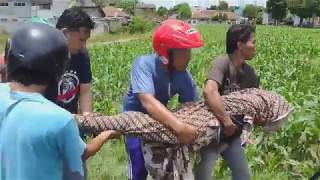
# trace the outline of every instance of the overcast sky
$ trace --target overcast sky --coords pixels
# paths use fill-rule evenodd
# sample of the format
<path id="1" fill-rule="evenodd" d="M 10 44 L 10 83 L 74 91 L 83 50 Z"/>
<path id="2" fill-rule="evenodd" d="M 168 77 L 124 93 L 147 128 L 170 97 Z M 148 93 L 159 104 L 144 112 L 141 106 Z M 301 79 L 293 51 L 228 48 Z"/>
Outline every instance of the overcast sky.
<path id="1" fill-rule="evenodd" d="M 211 5 L 217 5 L 219 1 L 220 0 L 139 0 L 140 2 L 149 3 L 155 4 L 157 7 L 162 6 L 169 8 L 170 8 L 177 4 L 185 2 L 189 3 L 192 6 L 197 6 L 208 7 Z M 229 5 L 236 6 L 238 6 L 240 3 L 242 1 L 245 3 L 243 4 L 254 4 L 262 6 L 265 6 L 267 0 L 224 0 L 227 1 Z"/>

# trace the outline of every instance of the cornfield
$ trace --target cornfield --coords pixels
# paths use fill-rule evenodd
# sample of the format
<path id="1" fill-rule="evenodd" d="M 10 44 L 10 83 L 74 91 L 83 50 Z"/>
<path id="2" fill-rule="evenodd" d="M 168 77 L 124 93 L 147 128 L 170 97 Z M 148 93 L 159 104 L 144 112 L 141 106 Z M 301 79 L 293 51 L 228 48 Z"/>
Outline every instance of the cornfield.
<path id="1" fill-rule="evenodd" d="M 320 169 L 320 60 L 320 30 L 303 29 L 286 27 L 270 27 L 258 26 L 256 32 L 256 41 L 257 49 L 255 58 L 249 62 L 257 71 L 260 76 L 261 88 L 272 90 L 284 96 L 295 108 L 294 114 L 284 128 L 275 135 L 262 139 L 263 135 L 258 129 L 255 133 L 255 143 L 246 148 L 247 155 L 254 179 L 306 179 Z M 151 36 L 141 39 L 127 42 L 104 45 L 92 44 L 89 49 L 94 79 L 93 91 L 94 95 L 94 108 L 96 112 L 111 115 L 120 112 L 123 98 L 128 88 L 130 73 L 132 62 L 137 56 L 152 52 Z M 204 25 L 198 27 L 206 44 L 203 48 L 194 50 L 192 60 L 189 69 L 199 88 L 200 95 L 213 60 L 217 56 L 225 53 L 225 35 L 227 30 L 227 26 L 216 26 Z M 88 162 L 89 174 L 89 179 L 126 179 L 126 169 L 127 159 L 123 140 L 107 143 L 101 152 Z M 215 167 L 215 179 L 224 179 L 229 176 L 229 172 L 221 160 Z M 175 107 L 177 102 L 175 97 L 170 103 L 170 107 Z"/>

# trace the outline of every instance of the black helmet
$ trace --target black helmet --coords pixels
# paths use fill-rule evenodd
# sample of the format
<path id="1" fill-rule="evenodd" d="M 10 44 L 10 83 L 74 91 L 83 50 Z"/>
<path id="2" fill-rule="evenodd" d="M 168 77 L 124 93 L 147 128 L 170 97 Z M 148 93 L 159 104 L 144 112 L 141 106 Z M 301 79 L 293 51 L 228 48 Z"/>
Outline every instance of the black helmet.
<path id="1" fill-rule="evenodd" d="M 22 75 L 25 71 L 41 79 L 40 83 L 47 82 L 57 81 L 61 76 L 64 71 L 66 63 L 68 59 L 68 47 L 67 42 L 62 32 L 50 26 L 45 24 L 35 23 L 31 23 L 25 25 L 17 30 L 9 41 L 9 45 L 5 54 L 7 64 L 8 68 L 7 70 L 9 78 L 11 78 L 11 75 L 16 76 L 17 73 Z M 34 83 L 38 83 L 33 81 L 32 81 Z"/>

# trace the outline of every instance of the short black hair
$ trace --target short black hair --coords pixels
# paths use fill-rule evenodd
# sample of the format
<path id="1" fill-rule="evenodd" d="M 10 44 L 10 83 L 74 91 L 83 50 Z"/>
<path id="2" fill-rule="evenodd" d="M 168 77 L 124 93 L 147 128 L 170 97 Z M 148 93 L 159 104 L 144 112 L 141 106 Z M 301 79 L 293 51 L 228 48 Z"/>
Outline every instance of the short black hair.
<path id="1" fill-rule="evenodd" d="M 65 10 L 62 14 L 58 19 L 56 26 L 57 29 L 67 28 L 78 31 L 80 27 L 85 27 L 89 29 L 93 29 L 95 24 L 94 22 L 88 14 L 79 7 L 72 7 L 70 8 Z"/>
<path id="2" fill-rule="evenodd" d="M 233 52 L 237 50 L 237 43 L 240 42 L 246 43 L 249 39 L 251 34 L 254 33 L 255 33 L 255 27 L 251 25 L 245 24 L 238 24 L 236 25 L 232 25 L 227 32 L 226 39 L 226 48 L 227 54 L 230 54 L 235 53 Z"/>
<path id="3" fill-rule="evenodd" d="M 50 84 L 55 80 L 52 78 L 47 74 L 35 71 L 25 68 L 21 68 L 15 71 L 11 72 L 10 69 L 10 61 L 8 64 L 7 77 L 9 81 L 17 82 L 22 84 L 26 86 L 28 86 L 32 84 L 43 85 L 48 85 Z"/>

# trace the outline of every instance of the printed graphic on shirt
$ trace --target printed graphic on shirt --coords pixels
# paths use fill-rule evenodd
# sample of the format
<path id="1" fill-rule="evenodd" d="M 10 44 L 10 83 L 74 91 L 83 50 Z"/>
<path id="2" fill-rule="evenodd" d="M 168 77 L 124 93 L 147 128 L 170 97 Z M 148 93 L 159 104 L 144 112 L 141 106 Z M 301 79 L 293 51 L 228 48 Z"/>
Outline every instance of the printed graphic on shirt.
<path id="1" fill-rule="evenodd" d="M 75 99 L 77 94 L 79 90 L 79 85 L 80 83 L 78 75 L 77 77 L 77 73 L 78 72 L 70 70 L 72 71 L 66 71 L 66 72 L 62 77 L 58 85 L 58 101 L 65 103 L 68 103 Z"/>

